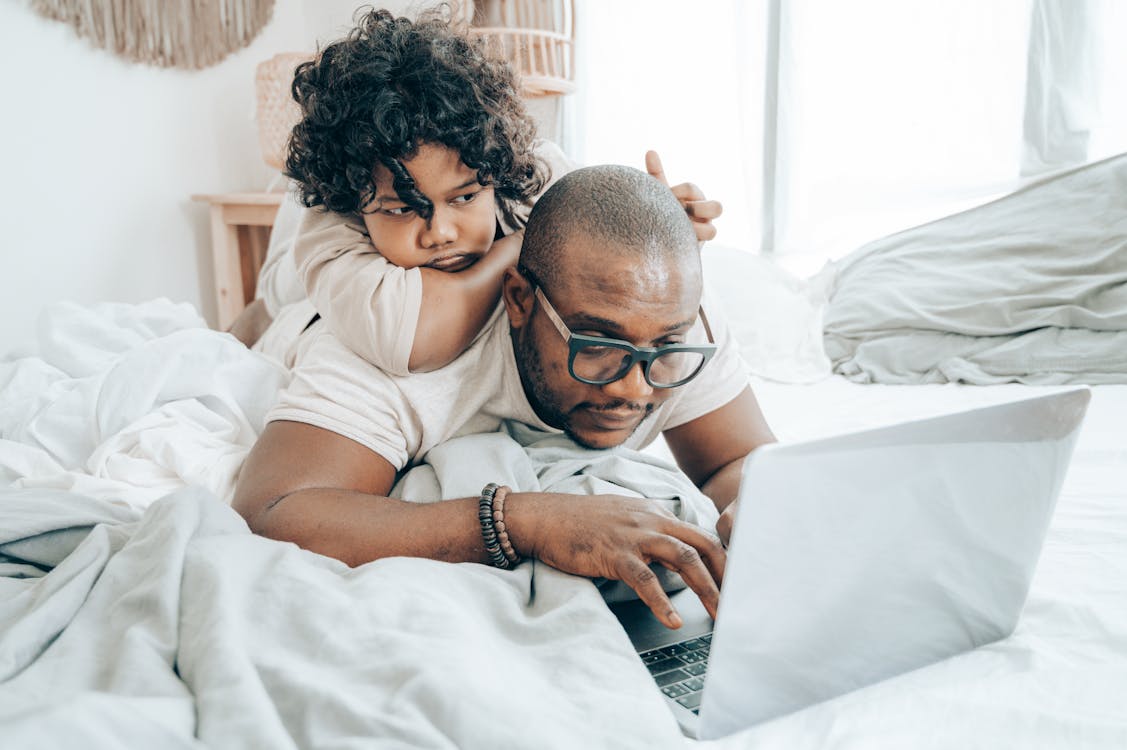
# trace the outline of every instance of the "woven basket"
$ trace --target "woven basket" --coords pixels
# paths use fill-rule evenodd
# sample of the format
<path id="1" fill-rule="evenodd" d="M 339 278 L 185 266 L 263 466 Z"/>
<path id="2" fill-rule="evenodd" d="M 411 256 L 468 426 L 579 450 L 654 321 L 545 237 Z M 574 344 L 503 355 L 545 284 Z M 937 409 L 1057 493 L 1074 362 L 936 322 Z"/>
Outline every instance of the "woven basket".
<path id="1" fill-rule="evenodd" d="M 527 97 L 562 95 L 574 92 L 574 13 L 573 0 L 481 0 L 477 24 L 469 29 L 470 34 L 484 38 L 490 50 L 507 60 L 520 77 L 523 94 Z"/>
<path id="2" fill-rule="evenodd" d="M 295 68 L 302 62 L 313 58 L 309 53 L 281 53 L 257 65 L 255 79 L 256 101 L 256 114 L 260 148 L 263 159 L 271 167 L 279 170 L 283 169 L 287 146 L 292 129 L 300 119 L 300 107 L 292 100 L 291 89 Z"/>
<path id="3" fill-rule="evenodd" d="M 489 25 L 470 26 L 466 31 L 485 40 L 488 48 L 508 61 L 520 77 L 522 92 L 526 97 L 552 96 L 574 92 L 573 0 L 478 0 L 484 11 L 475 20 Z M 279 54 L 259 64 L 256 70 L 256 113 L 260 148 L 264 161 L 273 168 L 282 171 L 291 130 L 300 118 L 300 107 L 292 100 L 291 89 L 294 71 L 298 64 L 313 58 L 313 54 L 291 52 Z M 474 16 L 475 3 L 455 4 L 455 18 L 463 23 Z"/>

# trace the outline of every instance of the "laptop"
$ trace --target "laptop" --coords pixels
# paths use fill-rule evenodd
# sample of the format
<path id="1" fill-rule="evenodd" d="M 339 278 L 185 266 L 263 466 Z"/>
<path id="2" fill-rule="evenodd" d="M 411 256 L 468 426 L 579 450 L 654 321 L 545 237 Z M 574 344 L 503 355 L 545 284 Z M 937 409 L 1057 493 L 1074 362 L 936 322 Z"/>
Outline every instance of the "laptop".
<path id="1" fill-rule="evenodd" d="M 713 624 L 694 593 L 685 589 L 672 597 L 685 625 L 678 631 L 666 630 L 640 601 L 611 605 L 688 736 L 715 739 L 1006 637 L 1016 627 L 1091 394 L 1084 388 L 813 441 L 762 446 L 745 462 L 717 620 Z"/>

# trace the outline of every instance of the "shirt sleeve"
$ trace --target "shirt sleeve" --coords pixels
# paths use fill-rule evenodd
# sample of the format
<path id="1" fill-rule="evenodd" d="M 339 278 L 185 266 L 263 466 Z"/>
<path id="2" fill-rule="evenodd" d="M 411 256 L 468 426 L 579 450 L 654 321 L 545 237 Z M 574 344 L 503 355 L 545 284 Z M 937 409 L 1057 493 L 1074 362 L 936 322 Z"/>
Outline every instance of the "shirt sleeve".
<path id="1" fill-rule="evenodd" d="M 316 208 L 305 209 L 295 241 L 294 256 L 297 271 L 315 308 L 338 339 L 347 347 L 364 359 L 384 371 L 398 375 L 406 375 L 422 302 L 422 282 L 420 269 L 404 269 L 389 262 L 375 250 L 359 216 L 341 214 Z"/>
<path id="2" fill-rule="evenodd" d="M 300 336 L 295 353 L 296 359 L 289 385 L 280 392 L 274 405 L 267 414 L 266 421 L 293 421 L 312 425 L 337 433 L 366 447 L 385 459 L 398 471 L 405 467 L 411 457 L 418 452 L 422 429 L 414 411 L 406 401 L 394 378 L 374 368 L 338 340 L 323 322 Z"/>

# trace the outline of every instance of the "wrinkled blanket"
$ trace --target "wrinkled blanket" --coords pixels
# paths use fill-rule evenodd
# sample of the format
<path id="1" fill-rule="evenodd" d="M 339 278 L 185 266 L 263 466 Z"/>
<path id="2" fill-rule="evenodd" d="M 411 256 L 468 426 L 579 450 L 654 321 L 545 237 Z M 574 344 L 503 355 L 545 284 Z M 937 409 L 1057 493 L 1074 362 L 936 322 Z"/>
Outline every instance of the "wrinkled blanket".
<path id="1" fill-rule="evenodd" d="M 0 498 L 0 746 L 16 748 L 343 747 L 594 747 L 666 747 L 681 744 L 678 729 L 592 582 L 529 563 L 511 572 L 474 564 L 457 565 L 396 557 L 352 569 L 338 561 L 253 535 L 232 508 L 204 490 L 192 488 L 166 496 L 143 512 L 59 490 L 3 490 Z"/>
<path id="2" fill-rule="evenodd" d="M 190 484 L 204 486 L 225 500 L 231 497 L 239 468 L 262 427 L 263 419 L 289 374 L 279 364 L 250 352 L 232 336 L 210 330 L 190 305 L 158 300 L 138 305 L 104 303 L 85 307 L 66 302 L 50 307 L 37 325 L 38 355 L 0 361 L 0 486 L 58 488 L 115 500 L 140 508 L 167 493 Z"/>
<path id="3" fill-rule="evenodd" d="M 872 242 L 841 262 L 824 316 L 825 348 L 836 372 L 854 381 L 903 384 L 963 382 L 981 385 L 1016 382 L 1034 385 L 1127 383 L 1127 154 L 1042 180 L 1000 200 Z"/>

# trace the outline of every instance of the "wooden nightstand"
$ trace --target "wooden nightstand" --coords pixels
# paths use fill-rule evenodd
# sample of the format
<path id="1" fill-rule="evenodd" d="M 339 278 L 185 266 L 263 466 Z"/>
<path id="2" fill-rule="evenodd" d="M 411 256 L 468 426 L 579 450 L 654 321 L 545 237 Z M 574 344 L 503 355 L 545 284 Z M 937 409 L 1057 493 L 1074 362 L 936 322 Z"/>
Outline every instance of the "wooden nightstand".
<path id="1" fill-rule="evenodd" d="M 209 203 L 218 325 L 219 330 L 227 330 L 238 315 L 254 298 L 256 280 L 264 260 L 273 224 L 285 192 L 269 193 L 253 193 L 201 194 L 192 196 L 192 200 Z"/>

